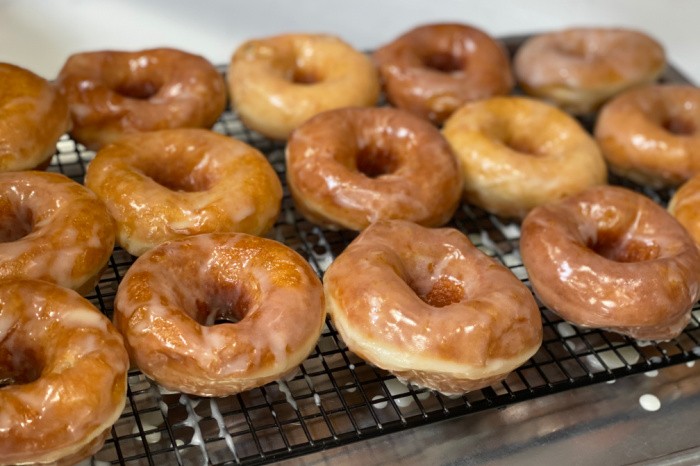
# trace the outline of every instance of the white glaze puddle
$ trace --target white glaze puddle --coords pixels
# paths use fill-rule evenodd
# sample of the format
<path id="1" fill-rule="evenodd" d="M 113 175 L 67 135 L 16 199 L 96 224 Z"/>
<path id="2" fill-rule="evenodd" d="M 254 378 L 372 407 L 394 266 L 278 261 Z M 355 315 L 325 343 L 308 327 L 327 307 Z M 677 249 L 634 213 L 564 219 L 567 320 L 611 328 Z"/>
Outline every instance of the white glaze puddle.
<path id="1" fill-rule="evenodd" d="M 661 406 L 660 400 L 654 395 L 650 394 L 643 394 L 639 399 L 640 406 L 645 410 L 653 412 L 659 410 Z"/>
<path id="2" fill-rule="evenodd" d="M 385 409 L 388 405 L 388 401 L 386 401 L 385 397 L 381 395 L 375 395 L 372 399 L 372 406 L 377 409 Z"/>
<path id="3" fill-rule="evenodd" d="M 394 400 L 397 406 L 404 408 L 410 406 L 413 402 L 412 396 L 410 394 L 408 387 L 403 383 L 397 379 L 386 380 L 385 384 L 390 393 Z"/>
<path id="4" fill-rule="evenodd" d="M 585 359 L 591 369 L 595 371 L 603 371 L 607 369 L 617 369 L 625 366 L 625 363 L 632 365 L 638 362 L 640 358 L 640 354 L 632 347 L 623 347 L 618 349 L 617 350 L 617 354 L 614 350 L 609 350 L 597 352 L 597 355 L 587 355 Z"/>
<path id="5" fill-rule="evenodd" d="M 695 361 L 690 361 L 686 363 L 686 366 L 690 368 L 694 367 L 695 363 Z"/>
<path id="6" fill-rule="evenodd" d="M 193 435 L 189 445 L 198 446 L 202 456 L 202 464 L 209 464 L 209 458 L 205 447 L 205 443 L 199 425 L 199 421 L 202 419 L 201 416 L 197 415 L 194 409 L 199 402 L 199 400 L 192 400 L 187 396 L 183 394 L 180 397 L 179 401 L 181 405 L 185 406 L 188 416 L 183 422 L 183 424 L 193 429 Z"/>
<path id="7" fill-rule="evenodd" d="M 657 377 L 659 373 L 658 370 L 652 370 L 645 372 L 644 375 L 651 378 L 656 377 Z"/>
<path id="8" fill-rule="evenodd" d="M 279 380 L 275 382 L 277 382 L 280 392 L 283 393 L 288 404 L 290 404 L 295 411 L 298 411 L 298 406 L 289 388 L 285 381 Z"/>
<path id="9" fill-rule="evenodd" d="M 238 458 L 235 446 L 232 438 L 225 425 L 225 423 L 216 399 L 212 398 L 210 400 L 210 409 L 212 416 L 215 420 L 219 429 L 219 437 L 224 439 L 226 444 L 230 450 L 234 457 L 237 462 Z M 274 416 L 276 416 L 276 412 L 272 411 Z"/>

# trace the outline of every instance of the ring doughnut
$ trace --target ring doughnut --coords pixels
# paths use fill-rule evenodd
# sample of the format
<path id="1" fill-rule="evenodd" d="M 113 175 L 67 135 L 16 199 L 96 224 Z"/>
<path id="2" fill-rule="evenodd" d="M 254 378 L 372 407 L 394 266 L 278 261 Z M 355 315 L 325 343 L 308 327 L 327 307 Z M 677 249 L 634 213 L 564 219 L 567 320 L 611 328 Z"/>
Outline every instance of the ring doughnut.
<path id="1" fill-rule="evenodd" d="M 576 120 L 554 107 L 532 99 L 520 97 L 496 97 L 467 104 L 458 110 L 444 123 L 443 134 L 460 160 L 465 180 L 465 197 L 468 202 L 500 216 L 522 218 L 534 207 L 581 191 L 592 185 L 607 184 L 606 164 L 595 142 Z"/>
<path id="2" fill-rule="evenodd" d="M 265 157 L 252 147 L 235 139 L 202 129 L 175 129 L 129 135 L 99 151 L 88 167 L 85 182 L 104 202 L 117 224 L 117 242 L 135 257 L 163 241 L 201 233 L 237 231 L 257 235 L 265 233 L 273 224 L 280 210 L 282 190 L 278 177 Z"/>
<path id="3" fill-rule="evenodd" d="M 114 246 L 115 236 L 114 222 L 105 207 L 92 192 L 61 174 L 54 173 L 25 171 L 0 173 L 0 279 L 21 278 L 45 280 L 86 294 L 93 289 L 110 257 Z"/>
<path id="4" fill-rule="evenodd" d="M 459 204 L 462 187 L 462 180 L 457 162 L 448 145 L 437 129 L 424 120 L 402 111 L 389 108 L 360 109 L 350 108 L 325 112 L 307 121 L 292 134 L 286 148 L 287 178 L 290 191 L 300 212 L 312 222 L 333 228 L 360 230 L 378 219 L 396 218 L 408 220 L 428 226 L 438 226 L 448 222 Z"/>
<path id="5" fill-rule="evenodd" d="M 573 28 L 536 36 L 526 41 L 516 52 L 513 63 L 515 74 L 520 86 L 526 93 L 550 101 L 569 113 L 582 114 L 594 111 L 605 101 L 624 90 L 642 84 L 654 82 L 666 67 L 665 53 L 661 45 L 649 36 L 634 30 L 614 28 Z"/>
<path id="6" fill-rule="evenodd" d="M 512 89 L 514 83 L 507 55 L 503 46 L 484 32 L 471 26 L 460 24 L 431 24 L 418 27 L 409 31 L 376 51 L 374 57 L 383 81 L 388 100 L 395 106 L 436 123 L 440 124 L 464 103 L 507 93 Z"/>
<path id="7" fill-rule="evenodd" d="M 294 129 L 310 117 L 327 110 L 345 107 L 371 107 L 378 101 L 380 89 L 377 73 L 370 59 L 338 38 L 330 35 L 288 34 L 249 41 L 240 46 L 233 55 L 228 72 L 228 85 L 234 108 L 246 126 L 270 138 L 286 140 Z"/>
<path id="8" fill-rule="evenodd" d="M 461 393 L 483 387 L 504 379 L 508 373 L 521 365 L 537 351 L 542 341 L 542 325 L 538 307 L 529 290 L 506 268 L 479 251 L 463 234 L 453 229 L 429 229 L 404 221 L 377 221 L 367 228 L 336 258 L 323 276 L 327 308 L 335 326 L 350 350 L 369 362 L 415 384 L 445 393 Z"/>
<path id="9" fill-rule="evenodd" d="M 14 171 L 46 168 L 56 150 L 56 141 L 70 129 L 71 123 L 67 102 L 49 82 L 29 71 L 7 63 L 0 63 L 0 81 L 2 85 L 0 96 L 0 171 Z"/>
<path id="10" fill-rule="evenodd" d="M 700 171 L 700 89 L 691 86 L 677 85 L 656 85 L 632 89 L 616 97 L 602 108 L 595 126 L 595 136 L 612 172 L 641 184 L 646 184 L 656 188 L 681 184 Z"/>
<path id="11" fill-rule="evenodd" d="M 226 103 L 226 88 L 223 78 L 216 68 L 203 57 L 174 49 L 160 48 L 132 52 L 116 51 L 104 51 L 80 53 L 70 56 L 60 72 L 56 83 L 68 100 L 74 125 L 71 135 L 88 148 L 95 150 L 118 139 L 122 134 L 183 127 L 197 127 L 210 128 L 224 110 Z"/>
<path id="12" fill-rule="evenodd" d="M 34 280 L 11 280 L 0 283 L 0 465 L 31 464 L 71 465 L 94 454 L 101 448 L 124 407 L 127 388 L 128 357 L 122 339 L 106 317 L 87 301 L 74 292 L 50 283 Z"/>
<path id="13" fill-rule="evenodd" d="M 535 293 L 545 305 L 566 320 L 583 327 L 601 328 L 645 340 L 666 340 L 678 336 L 689 321 L 691 308 L 700 296 L 700 253 L 691 238 L 679 223 L 661 207 L 642 195 L 619 187 L 606 186 L 593 188 L 564 200 L 536 208 L 527 216 L 522 225 L 520 246 L 522 257 Z"/>
<path id="14" fill-rule="evenodd" d="M 292 371 L 308 356 L 319 338 L 325 319 L 324 298 L 320 280 L 305 260 L 289 248 L 275 241 L 238 233 L 228 234 L 204 234 L 164 243 L 141 256 L 128 271 L 119 287 L 115 302 L 115 324 L 125 337 L 127 350 L 140 369 L 167 389 L 203 396 L 224 396 L 240 392 L 281 378 Z"/>
<path id="15" fill-rule="evenodd" d="M 693 177 L 679 188 L 673 196 L 668 206 L 668 210 L 686 229 L 698 245 L 700 244 L 700 174 Z"/>

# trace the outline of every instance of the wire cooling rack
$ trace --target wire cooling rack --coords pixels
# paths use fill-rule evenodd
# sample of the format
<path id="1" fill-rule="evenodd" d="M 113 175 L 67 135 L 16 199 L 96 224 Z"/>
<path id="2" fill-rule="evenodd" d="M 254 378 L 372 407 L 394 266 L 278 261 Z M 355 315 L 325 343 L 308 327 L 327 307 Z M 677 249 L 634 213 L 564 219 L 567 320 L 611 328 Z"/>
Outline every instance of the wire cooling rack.
<path id="1" fill-rule="evenodd" d="M 103 466 L 109 464 L 138 465 L 263 464 L 432 422 L 638 373 L 700 358 L 700 311 L 696 304 L 690 324 L 676 340 L 657 343 L 638 341 L 603 331 L 575 328 L 541 306 L 545 336 L 541 349 L 525 364 L 501 383 L 461 396 L 447 396 L 401 383 L 391 375 L 364 362 L 347 349 L 332 324 L 328 322 L 312 354 L 300 365 L 298 374 L 289 379 L 225 398 L 200 398 L 166 391 L 134 369 L 129 374 L 128 397 L 125 410 L 114 426 L 104 447 L 89 463 Z M 284 189 L 281 214 L 269 236 L 286 244 L 307 259 L 319 276 L 357 234 L 346 231 L 329 231 L 308 223 L 296 210 L 285 185 L 284 144 L 271 141 L 247 130 L 232 112 L 226 111 L 216 125 L 215 130 L 246 142 L 266 154 L 281 179 Z M 484 252 L 501 262 L 527 285 L 528 281 L 518 250 L 520 226 L 463 204 L 450 224 L 462 231 Z M 89 299 L 111 318 L 117 285 L 134 260 L 129 254 L 117 247 L 110 260 L 109 267 Z M 59 142 L 49 170 L 61 172 L 82 183 L 86 165 L 95 155 L 65 136 Z M 667 203 L 669 192 L 657 192 L 626 183 L 662 204 Z M 669 69 L 662 80 L 669 82 L 687 82 L 674 69 Z M 512 52 L 522 38 L 505 40 Z"/>

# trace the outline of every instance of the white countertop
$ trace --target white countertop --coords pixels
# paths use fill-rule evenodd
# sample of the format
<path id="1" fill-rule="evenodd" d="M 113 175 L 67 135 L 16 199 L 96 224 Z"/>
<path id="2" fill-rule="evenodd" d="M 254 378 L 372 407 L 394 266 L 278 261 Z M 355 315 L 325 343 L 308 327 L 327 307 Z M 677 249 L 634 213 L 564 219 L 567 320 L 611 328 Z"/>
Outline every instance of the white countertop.
<path id="1" fill-rule="evenodd" d="M 700 39 L 700 0 L 561 0 L 557 1 L 455 0 L 292 0 L 252 0 L 248 1 L 222 0 L 0 0 L 0 60 L 23 66 L 50 79 L 55 77 L 66 58 L 73 52 L 106 49 L 133 50 L 156 46 L 171 46 L 203 55 L 216 64 L 227 63 L 233 51 L 246 39 L 286 32 L 324 32 L 338 35 L 360 49 L 372 49 L 391 40 L 413 26 L 429 22 L 452 21 L 472 24 L 495 36 L 529 33 L 577 25 L 622 26 L 640 29 L 652 35 L 666 47 L 670 62 L 696 83 L 700 83 L 700 60 L 697 49 Z"/>

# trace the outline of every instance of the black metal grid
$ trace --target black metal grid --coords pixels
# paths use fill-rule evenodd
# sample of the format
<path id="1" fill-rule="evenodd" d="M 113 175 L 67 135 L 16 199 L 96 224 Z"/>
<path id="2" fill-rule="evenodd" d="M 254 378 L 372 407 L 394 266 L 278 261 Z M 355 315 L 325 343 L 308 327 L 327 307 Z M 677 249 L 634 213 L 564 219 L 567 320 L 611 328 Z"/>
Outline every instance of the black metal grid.
<path id="1" fill-rule="evenodd" d="M 448 396 L 403 384 L 387 373 L 366 363 L 349 351 L 329 321 L 314 351 L 303 363 L 293 378 L 229 397 L 208 399 L 167 392 L 135 370 L 130 372 L 127 405 L 102 450 L 92 460 L 93 464 L 153 465 L 238 464 L 259 464 L 272 462 L 326 448 L 478 411 L 684 362 L 692 365 L 700 356 L 700 309 L 696 304 L 690 324 L 676 340 L 657 343 L 637 342 L 613 333 L 573 327 L 541 306 L 545 336 L 541 349 L 524 365 L 499 384 L 461 396 Z M 269 236 L 288 245 L 305 257 L 320 276 L 356 234 L 348 231 L 335 232 L 320 228 L 308 222 L 297 213 L 285 184 L 284 144 L 270 141 L 246 129 L 231 111 L 227 111 L 216 125 L 215 130 L 247 142 L 265 153 L 280 177 L 285 188 L 281 214 Z M 519 226 L 464 204 L 450 224 L 462 231 L 483 251 L 505 265 L 527 285 L 528 281 L 518 250 Z M 89 299 L 111 318 L 117 285 L 134 259 L 118 247 L 110 260 L 109 267 Z M 65 136 L 57 144 L 57 152 L 48 170 L 61 172 L 82 183 L 86 166 L 94 155 Z M 657 192 L 623 182 L 627 186 L 643 192 L 662 204 L 668 201 L 669 192 Z M 671 82 L 686 82 L 677 72 L 670 69 L 663 80 Z M 506 41 L 511 50 L 521 39 Z"/>

